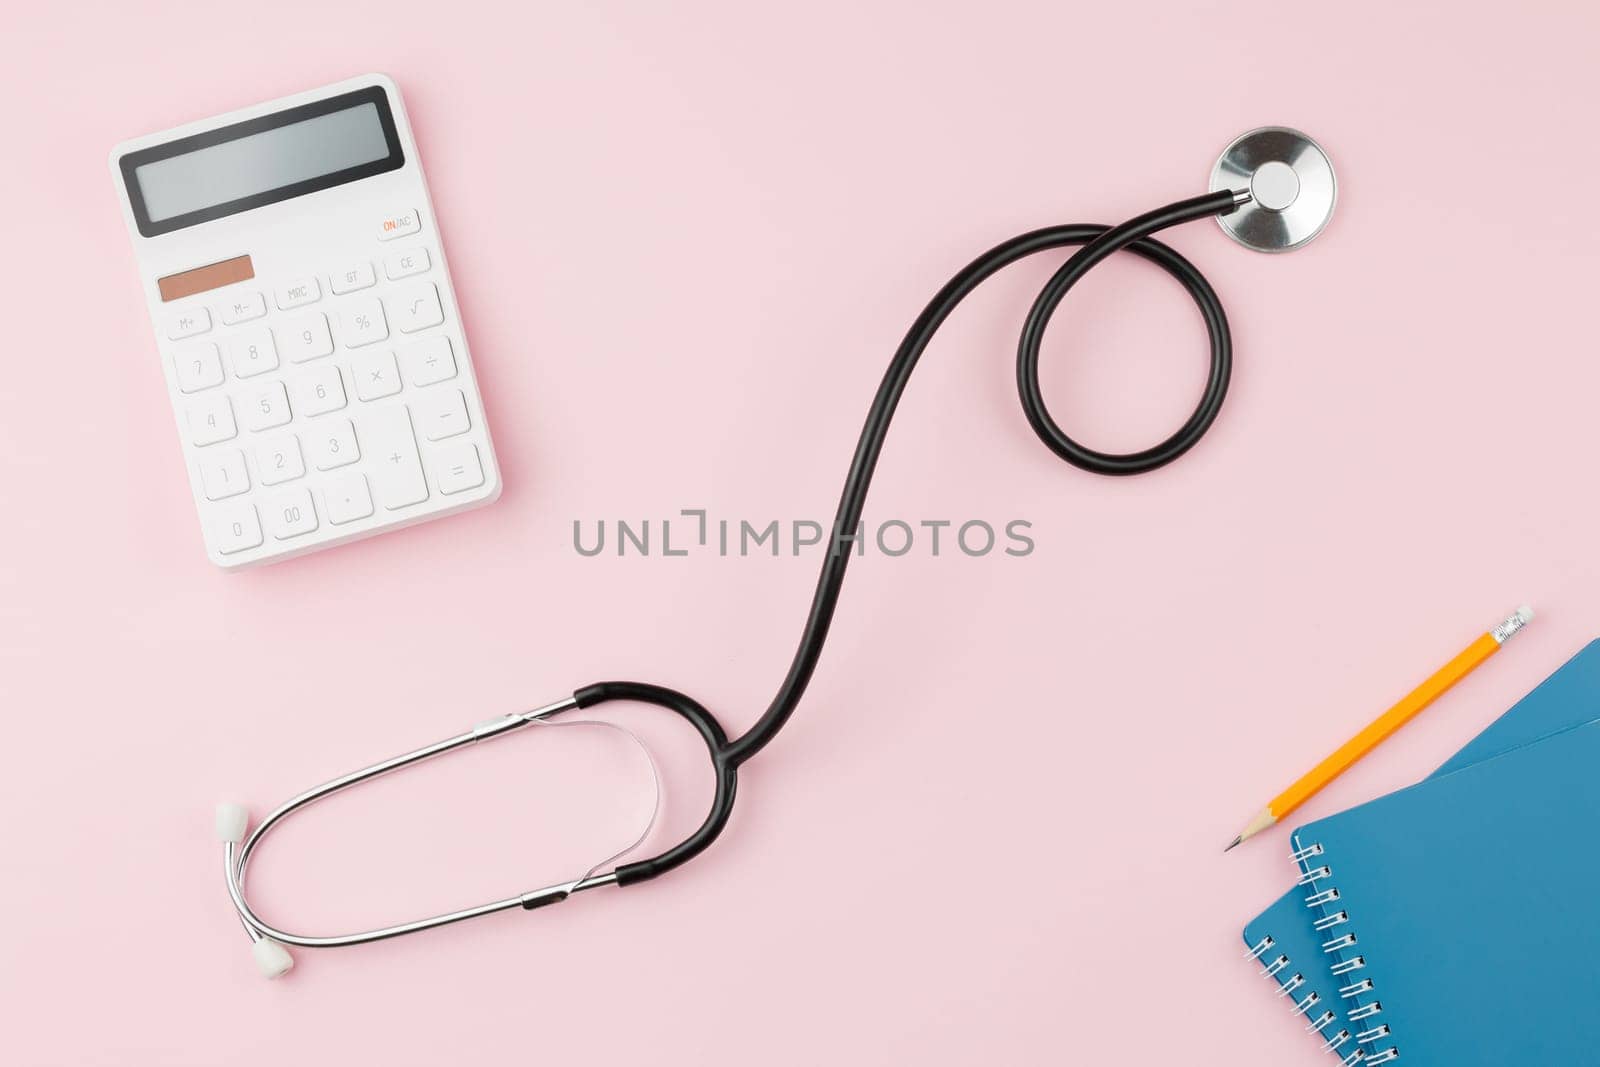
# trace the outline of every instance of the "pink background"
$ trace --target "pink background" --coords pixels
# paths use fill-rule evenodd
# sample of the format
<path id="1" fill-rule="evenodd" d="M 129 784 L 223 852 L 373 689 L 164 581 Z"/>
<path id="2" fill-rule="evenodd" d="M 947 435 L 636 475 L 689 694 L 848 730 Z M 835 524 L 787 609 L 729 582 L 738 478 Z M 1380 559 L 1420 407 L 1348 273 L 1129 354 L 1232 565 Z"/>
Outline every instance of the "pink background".
<path id="1" fill-rule="evenodd" d="M 1 70 L 6 348 L 0 428 L 0 653 L 8 760 L 0 785 L 0 989 L 8 1063 L 559 1062 L 765 1063 L 1172 1062 L 1239 1065 L 1323 1062 L 1240 953 L 1239 926 L 1286 885 L 1284 828 L 1224 858 L 1219 848 L 1268 796 L 1521 600 L 1541 618 L 1504 654 L 1302 812 L 1309 820 L 1417 779 L 1600 630 L 1594 482 L 1600 366 L 1594 355 L 1596 17 L 1586 5 L 1539 3 L 1469 15 L 1458 3 L 1280 6 L 1018 3 L 507 5 L 284 2 L 268 5 L 34 5 L 8 16 Z M 1169 235 L 1224 295 L 1238 345 L 1235 386 L 1215 431 L 1178 465 L 1134 481 L 1093 478 L 1057 462 L 1032 438 L 1013 396 L 1015 332 L 1053 257 L 1015 268 L 986 286 L 950 321 L 913 381 L 885 452 L 868 518 L 1030 519 L 1039 548 L 1029 559 L 873 555 L 855 564 L 817 681 L 787 733 L 745 771 L 737 817 L 712 853 L 656 884 L 348 952 L 304 952 L 288 981 L 264 984 L 225 898 L 210 806 L 224 796 L 264 809 L 322 778 L 611 676 L 683 687 L 742 730 L 776 690 L 796 638 L 818 559 L 580 559 L 570 546 L 572 520 L 660 518 L 703 506 L 715 517 L 828 520 L 870 392 L 909 321 L 954 268 L 1013 232 L 1054 223 L 1114 220 L 1202 190 L 1216 152 L 1242 129 L 1295 124 L 1326 144 L 1341 178 L 1339 215 L 1312 247 L 1289 258 L 1250 255 L 1205 222 Z M 402 85 L 433 189 L 507 484 L 488 510 L 238 576 L 206 564 L 105 155 L 116 140 L 376 69 Z M 615 742 L 576 733 L 508 740 L 319 807 L 264 850 L 255 893 L 266 915 L 315 931 L 387 921 L 526 889 L 625 838 L 644 794 L 637 763 Z M 1096 272 L 1066 304 L 1046 348 L 1046 389 L 1062 423 L 1100 447 L 1137 447 L 1182 418 L 1204 378 L 1203 330 L 1189 302 L 1155 269 L 1119 260 Z M 660 845 L 695 824 L 709 788 L 689 732 L 646 708 L 620 709 L 664 751 L 670 777 Z"/>

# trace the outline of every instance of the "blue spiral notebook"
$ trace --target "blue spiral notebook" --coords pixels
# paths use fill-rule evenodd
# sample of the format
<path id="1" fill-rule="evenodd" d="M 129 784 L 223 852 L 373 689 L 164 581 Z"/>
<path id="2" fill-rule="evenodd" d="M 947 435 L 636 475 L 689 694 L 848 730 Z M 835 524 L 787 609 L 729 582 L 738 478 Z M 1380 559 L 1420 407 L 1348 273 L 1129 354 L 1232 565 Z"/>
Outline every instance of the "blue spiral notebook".
<path id="1" fill-rule="evenodd" d="M 1600 723 L 1599 719 L 1303 827 L 1294 837 L 1318 917 L 1341 913 L 1347 917 L 1328 954 L 1359 989 L 1344 1012 L 1366 1064 L 1395 1060 L 1455 1067 L 1594 1064 L 1600 1053 L 1600 907 L 1593 887 L 1600 876 Z"/>
<path id="2" fill-rule="evenodd" d="M 1306 905 L 1307 897 L 1318 898 L 1299 886 L 1286 893 L 1244 928 L 1244 939 L 1263 974 L 1273 978 L 1282 997 L 1328 1051 L 1336 1051 L 1344 1064 L 1383 1062 L 1387 1048 L 1370 1039 L 1362 1044 L 1356 1038 L 1374 1028 L 1347 1017 L 1361 1008 L 1363 979 L 1327 948 L 1342 939 L 1347 909 L 1326 909 L 1318 913 Z M 1433 775 L 1429 781 L 1479 763 L 1600 716 L 1600 642 L 1592 642 L 1480 734 Z"/>

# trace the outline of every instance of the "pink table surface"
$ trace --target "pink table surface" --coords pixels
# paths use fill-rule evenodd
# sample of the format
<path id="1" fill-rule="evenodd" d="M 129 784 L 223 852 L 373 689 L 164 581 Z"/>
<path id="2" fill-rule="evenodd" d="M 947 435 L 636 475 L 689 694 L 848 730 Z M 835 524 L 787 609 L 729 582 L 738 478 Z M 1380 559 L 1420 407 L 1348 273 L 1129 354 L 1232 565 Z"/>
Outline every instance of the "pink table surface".
<path id="1" fill-rule="evenodd" d="M 1547 2 L 1473 13 L 1456 3 L 1281 6 L 1018 3 L 444 5 L 29 5 L 4 17 L 1 287 L 8 297 L 0 449 L 0 649 L 7 756 L 0 780 L 1 1058 L 15 1064 L 541 1063 L 1324 1063 L 1240 955 L 1239 926 L 1287 884 L 1283 828 L 1224 858 L 1219 848 L 1270 794 L 1521 600 L 1541 617 L 1507 652 L 1302 811 L 1312 819 L 1418 779 L 1599 630 L 1595 294 L 1594 8 Z M 1310 248 L 1289 258 L 1250 255 L 1205 222 L 1169 235 L 1223 293 L 1238 345 L 1236 383 L 1216 429 L 1180 464 L 1136 481 L 1094 478 L 1059 463 L 1034 440 L 1014 400 L 1012 352 L 1023 311 L 1056 259 L 1025 264 L 987 285 L 950 321 L 912 383 L 884 455 L 868 518 L 1030 520 L 1038 549 L 1028 558 L 872 554 L 855 564 L 816 684 L 786 734 L 746 769 L 736 818 L 712 853 L 660 882 L 343 953 L 302 952 L 288 981 L 262 982 L 224 894 L 210 806 L 222 797 L 265 808 L 322 778 L 610 676 L 682 687 L 742 730 L 767 703 L 791 655 L 818 557 L 581 558 L 571 525 L 707 508 L 713 518 L 828 520 L 869 394 L 906 325 L 951 272 L 994 241 L 1046 223 L 1116 220 L 1201 190 L 1218 149 L 1244 128 L 1301 126 L 1328 146 L 1342 180 L 1337 218 Z M 507 485 L 493 508 L 281 565 L 230 576 L 206 564 L 105 155 L 118 139 L 372 70 L 403 87 L 448 247 Z M 309 930 L 359 926 L 524 890 L 627 835 L 645 788 L 624 747 L 574 733 L 514 739 L 326 804 L 284 830 L 254 880 L 263 912 Z M 1203 332 L 1191 304 L 1154 268 L 1114 261 L 1070 297 L 1046 347 L 1046 389 L 1062 422 L 1096 446 L 1140 446 L 1182 418 L 1204 376 Z M 614 713 L 662 747 L 668 782 L 660 845 L 694 825 L 710 788 L 688 731 L 643 707 Z"/>

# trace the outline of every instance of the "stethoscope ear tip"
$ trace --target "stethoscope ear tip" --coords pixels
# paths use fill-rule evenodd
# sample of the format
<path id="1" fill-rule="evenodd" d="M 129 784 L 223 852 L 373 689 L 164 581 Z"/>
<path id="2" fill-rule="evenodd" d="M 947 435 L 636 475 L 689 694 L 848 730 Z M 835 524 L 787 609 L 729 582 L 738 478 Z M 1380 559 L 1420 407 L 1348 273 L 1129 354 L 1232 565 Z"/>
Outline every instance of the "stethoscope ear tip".
<path id="1" fill-rule="evenodd" d="M 250 829 L 250 814 L 245 809 L 245 805 L 237 805 L 225 801 L 216 806 L 216 841 L 231 841 L 236 845 L 245 839 L 245 830 Z"/>
<path id="2" fill-rule="evenodd" d="M 261 973 L 266 979 L 276 979 L 290 971 L 294 964 L 293 958 L 284 946 L 268 938 L 262 937 L 252 943 L 252 954 Z"/>
<path id="3" fill-rule="evenodd" d="M 266 979 L 276 979 L 289 972 L 294 966 L 293 958 L 284 945 L 258 933 L 247 919 L 246 927 L 252 938 L 252 955 L 259 971 Z M 247 809 L 242 805 L 230 802 L 219 802 L 215 809 L 215 831 L 219 840 L 229 846 L 228 851 L 230 873 L 233 868 L 233 846 L 243 841 L 248 830 L 249 816 Z"/>
<path id="4" fill-rule="evenodd" d="M 247 809 L 240 804 L 228 802 L 217 803 L 215 811 L 215 830 L 219 841 L 235 843 L 242 841 L 248 828 L 249 817 Z"/>

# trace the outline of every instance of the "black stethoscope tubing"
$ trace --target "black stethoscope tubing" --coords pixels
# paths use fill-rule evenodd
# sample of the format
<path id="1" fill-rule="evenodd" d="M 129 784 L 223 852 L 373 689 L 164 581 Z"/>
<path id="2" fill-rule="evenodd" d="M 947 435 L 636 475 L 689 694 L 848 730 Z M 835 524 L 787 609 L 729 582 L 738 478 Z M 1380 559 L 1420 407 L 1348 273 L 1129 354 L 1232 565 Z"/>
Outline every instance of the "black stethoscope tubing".
<path id="1" fill-rule="evenodd" d="M 627 885 L 651 879 L 696 857 L 720 835 L 733 812 L 740 767 L 771 742 L 795 711 L 813 675 L 834 616 L 851 552 L 835 550 L 840 538 L 856 528 L 889 425 L 910 376 L 927 345 L 954 308 L 984 280 L 1007 265 L 1040 252 L 1067 246 L 1082 246 L 1049 279 L 1029 310 L 1018 344 L 1017 383 L 1023 409 L 1036 434 L 1054 453 L 1073 465 L 1096 474 L 1122 476 L 1149 472 L 1173 461 L 1193 447 L 1214 422 L 1226 394 L 1231 374 L 1232 346 L 1225 311 L 1210 284 L 1186 258 L 1150 235 L 1185 222 L 1228 214 L 1248 199 L 1248 194 L 1223 191 L 1174 203 L 1112 227 L 1084 224 L 1049 227 L 1020 235 L 989 250 L 957 273 L 926 306 L 901 342 L 880 384 L 859 438 L 832 526 L 832 534 L 801 638 L 786 676 L 765 712 L 749 730 L 732 740 L 709 710 L 680 691 L 645 683 L 614 681 L 589 685 L 573 694 L 577 707 L 588 708 L 612 701 L 643 702 L 672 710 L 690 722 L 705 743 L 715 775 L 714 793 L 705 821 L 682 841 L 652 858 L 621 865 L 615 871 L 616 885 Z M 1097 263 L 1124 249 L 1161 267 L 1183 285 L 1203 315 L 1210 341 L 1210 367 L 1205 389 L 1193 413 L 1173 434 L 1150 448 L 1124 454 L 1100 452 L 1081 445 L 1064 432 L 1046 409 L 1039 382 L 1040 346 L 1049 321 L 1067 292 Z"/>

